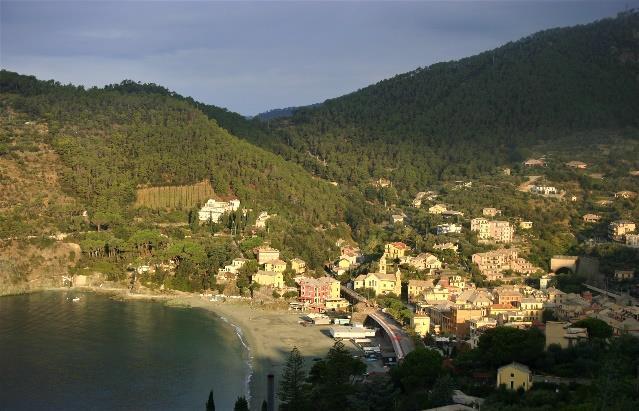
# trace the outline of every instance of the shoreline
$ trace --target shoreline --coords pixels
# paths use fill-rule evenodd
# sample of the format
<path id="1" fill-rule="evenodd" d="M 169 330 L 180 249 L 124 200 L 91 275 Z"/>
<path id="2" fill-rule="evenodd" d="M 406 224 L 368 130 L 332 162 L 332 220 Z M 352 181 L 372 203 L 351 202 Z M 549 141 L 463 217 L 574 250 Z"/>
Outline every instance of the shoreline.
<path id="1" fill-rule="evenodd" d="M 278 383 L 288 355 L 293 347 L 297 347 L 305 359 L 306 369 L 310 368 L 315 358 L 323 358 L 334 343 L 327 330 L 327 326 L 302 326 L 298 323 L 303 313 L 284 310 L 272 304 L 260 304 L 250 300 L 236 300 L 228 299 L 224 302 L 215 302 L 199 294 L 174 291 L 159 293 L 155 292 L 139 294 L 131 294 L 127 288 L 110 287 L 105 288 L 86 286 L 88 287 L 49 287 L 28 290 L 22 294 L 44 291 L 63 291 L 92 292 L 98 294 L 110 295 L 112 299 L 120 301 L 147 301 L 161 303 L 168 307 L 196 309 L 201 309 L 211 313 L 231 327 L 235 333 L 246 354 L 247 376 L 245 390 L 251 409 L 260 409 L 263 400 L 267 399 L 267 374 L 275 374 L 276 405 Z"/>

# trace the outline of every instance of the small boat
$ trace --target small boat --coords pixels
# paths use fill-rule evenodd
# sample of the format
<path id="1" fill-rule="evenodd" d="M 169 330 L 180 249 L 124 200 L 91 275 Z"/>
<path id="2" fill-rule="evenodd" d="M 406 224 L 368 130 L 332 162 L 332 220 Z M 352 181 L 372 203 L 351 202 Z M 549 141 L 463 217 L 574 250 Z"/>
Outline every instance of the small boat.
<path id="1" fill-rule="evenodd" d="M 71 300 L 74 302 L 76 302 L 80 301 L 80 297 L 75 297 Z"/>

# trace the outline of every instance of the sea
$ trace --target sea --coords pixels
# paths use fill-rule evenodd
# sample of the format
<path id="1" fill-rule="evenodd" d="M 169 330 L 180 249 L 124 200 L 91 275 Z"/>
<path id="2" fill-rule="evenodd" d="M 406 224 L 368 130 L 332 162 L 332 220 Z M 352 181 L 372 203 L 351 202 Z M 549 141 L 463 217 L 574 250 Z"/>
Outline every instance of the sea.
<path id="1" fill-rule="evenodd" d="M 228 322 L 205 310 L 169 307 L 158 302 L 136 301 L 116 301 L 102 294 L 55 291 L 48 291 L 15 296 L 0 297 L 0 410 L 204 410 L 209 391 L 213 388 L 216 410 L 231 410 L 238 396 L 250 397 L 249 386 L 251 374 L 250 356 L 239 329 Z"/>

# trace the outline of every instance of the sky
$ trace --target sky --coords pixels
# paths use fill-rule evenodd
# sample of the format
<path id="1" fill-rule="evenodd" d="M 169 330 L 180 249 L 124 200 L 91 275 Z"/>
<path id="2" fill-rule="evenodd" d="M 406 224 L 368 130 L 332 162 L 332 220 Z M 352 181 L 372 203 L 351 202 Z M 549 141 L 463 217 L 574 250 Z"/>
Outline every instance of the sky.
<path id="1" fill-rule="evenodd" d="M 639 0 L 489 1 L 432 1 L 392 2 L 370 1 L 298 2 L 126 1 L 0 1 L 0 66 L 6 69 L 66 83 L 101 86 L 127 79 L 160 84 L 181 94 L 246 115 L 253 115 L 270 109 L 316 103 L 351 92 L 394 75 L 438 62 L 462 58 L 518 39 L 543 29 L 580 24 L 615 15 L 629 6 L 639 9 Z"/>

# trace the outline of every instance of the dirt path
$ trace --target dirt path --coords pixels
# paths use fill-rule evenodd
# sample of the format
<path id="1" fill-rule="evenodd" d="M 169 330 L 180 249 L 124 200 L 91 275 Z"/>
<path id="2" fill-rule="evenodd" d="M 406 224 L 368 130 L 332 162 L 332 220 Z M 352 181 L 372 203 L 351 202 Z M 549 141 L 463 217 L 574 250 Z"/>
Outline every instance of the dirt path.
<path id="1" fill-rule="evenodd" d="M 542 176 L 536 175 L 532 176 L 528 176 L 528 181 L 525 182 L 520 185 L 519 184 L 518 190 L 524 192 L 529 192 L 531 186 Z"/>

